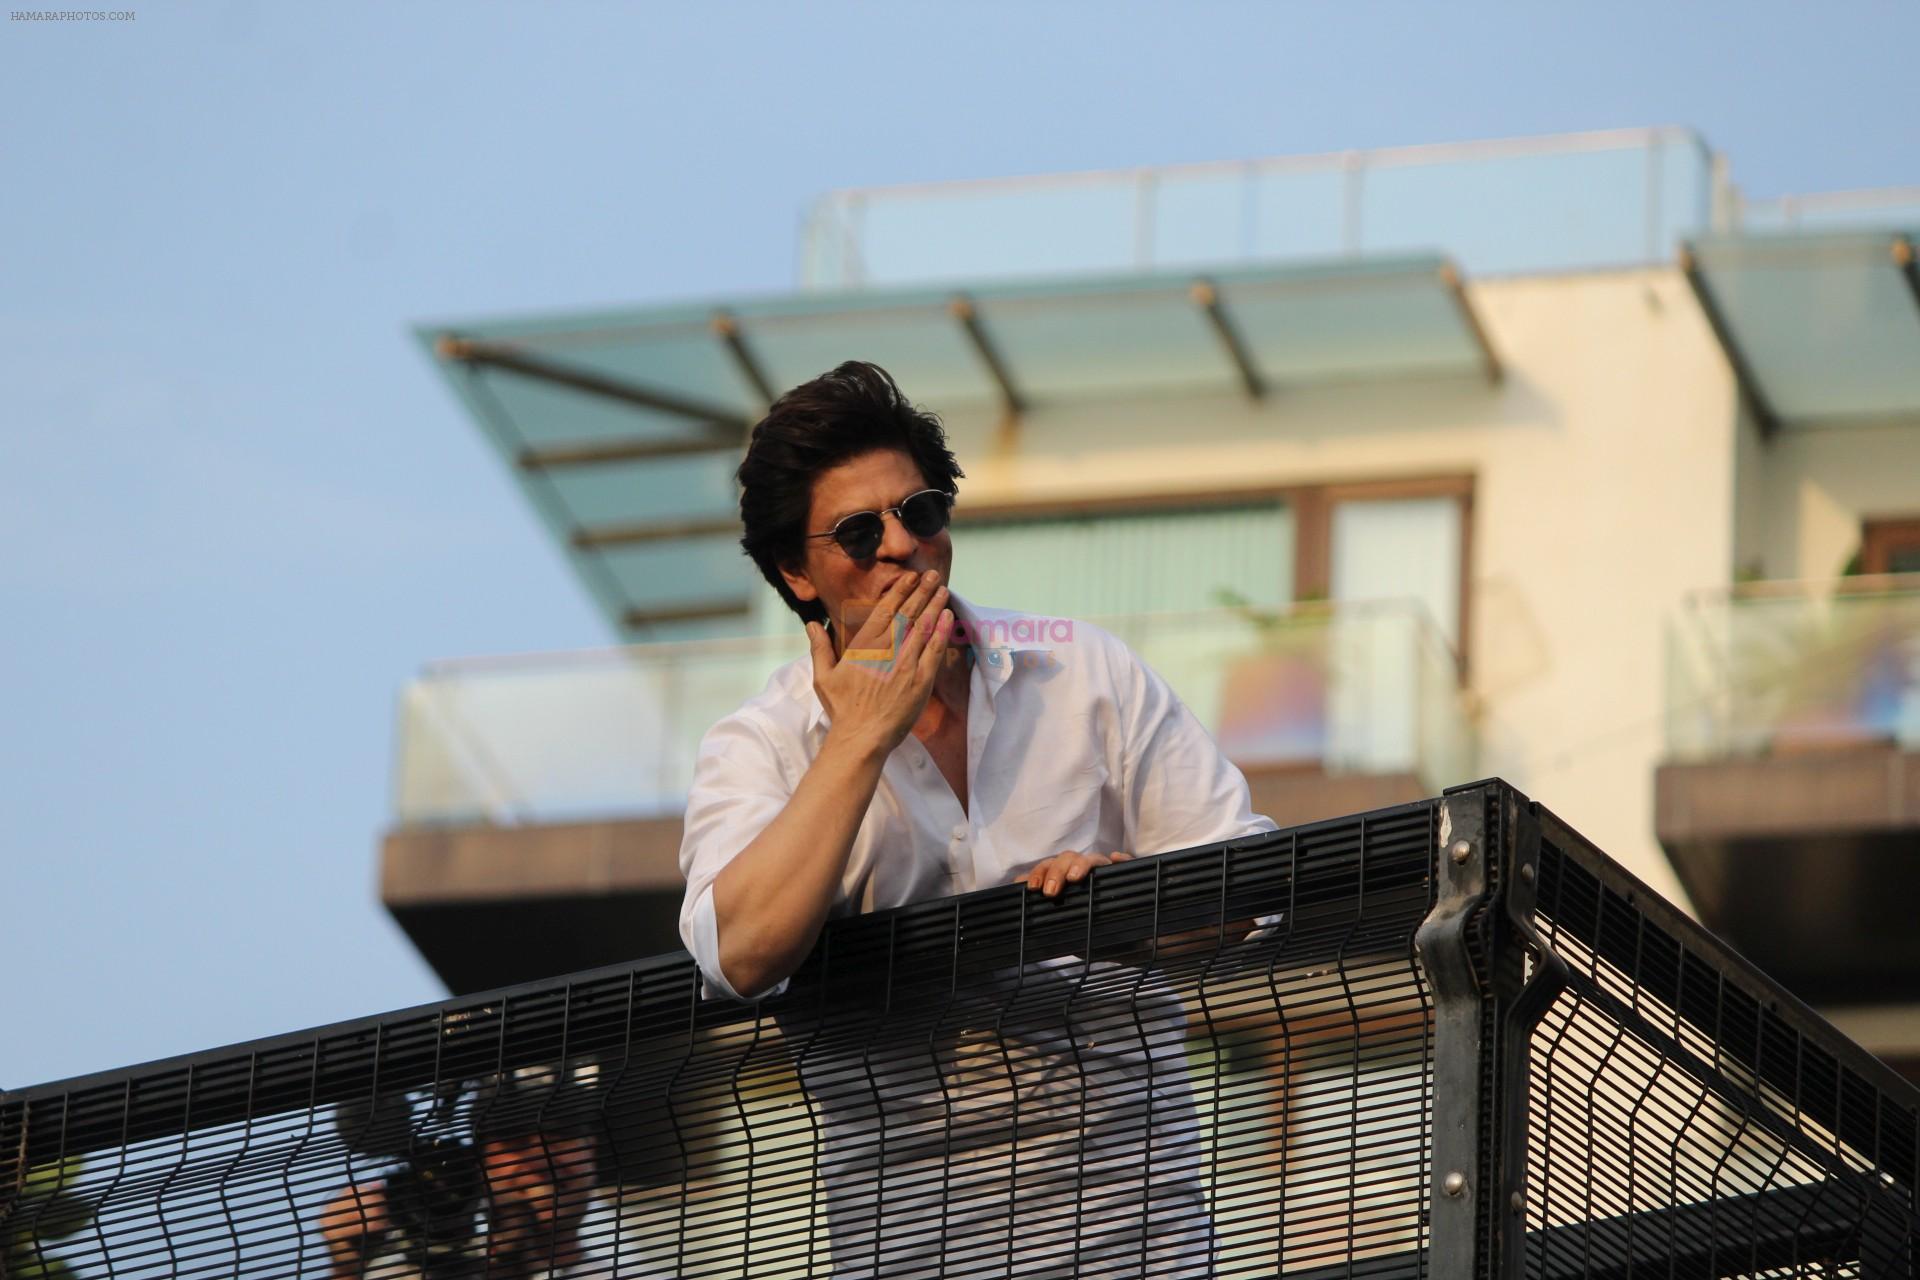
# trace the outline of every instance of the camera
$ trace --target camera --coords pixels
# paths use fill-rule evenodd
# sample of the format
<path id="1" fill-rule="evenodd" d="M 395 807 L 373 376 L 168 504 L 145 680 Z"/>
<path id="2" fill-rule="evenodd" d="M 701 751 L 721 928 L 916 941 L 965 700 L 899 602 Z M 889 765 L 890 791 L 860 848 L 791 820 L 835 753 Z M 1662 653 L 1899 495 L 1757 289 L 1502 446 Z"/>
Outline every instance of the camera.
<path id="1" fill-rule="evenodd" d="M 475 1219 L 486 1187 L 477 1153 L 469 1143 L 436 1137 L 417 1144 L 409 1159 L 386 1180 L 387 1213 L 391 1223 L 387 1237 L 387 1249 L 400 1255 L 417 1270 L 423 1280 L 465 1280 L 482 1276 L 486 1268 L 484 1252 L 476 1243 Z"/>

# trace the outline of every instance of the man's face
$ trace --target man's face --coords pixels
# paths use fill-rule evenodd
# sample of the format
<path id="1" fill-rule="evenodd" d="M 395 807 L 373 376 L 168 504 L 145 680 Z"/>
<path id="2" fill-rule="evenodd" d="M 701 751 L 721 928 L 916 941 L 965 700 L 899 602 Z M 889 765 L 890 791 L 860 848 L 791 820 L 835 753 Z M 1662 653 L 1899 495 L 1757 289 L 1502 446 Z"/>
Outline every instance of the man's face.
<path id="1" fill-rule="evenodd" d="M 864 617 L 864 605 L 877 599 L 902 573 L 939 570 L 943 584 L 950 581 L 952 550 L 950 531 L 944 530 L 930 539 L 919 539 L 905 529 L 895 514 L 882 516 L 885 532 L 881 545 L 871 558 L 856 561 L 831 538 L 809 538 L 800 564 L 781 569 L 786 582 L 800 600 L 818 600 L 836 624 L 836 636 L 841 644 Z M 894 507 L 910 495 L 930 487 L 909 455 L 897 450 L 878 450 L 855 457 L 815 477 L 806 533 L 825 533 L 848 514 Z"/>

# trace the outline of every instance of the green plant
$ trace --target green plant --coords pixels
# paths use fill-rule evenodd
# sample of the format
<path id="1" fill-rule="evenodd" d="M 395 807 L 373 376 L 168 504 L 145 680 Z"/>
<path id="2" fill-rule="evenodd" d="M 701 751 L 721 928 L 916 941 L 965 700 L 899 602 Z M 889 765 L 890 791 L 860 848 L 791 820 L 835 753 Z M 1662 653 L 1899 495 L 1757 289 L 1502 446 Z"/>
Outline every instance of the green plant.
<path id="1" fill-rule="evenodd" d="M 71 1191 L 82 1173 L 82 1161 L 74 1158 L 30 1170 L 0 1225 L 0 1241 L 5 1242 L 0 1273 L 12 1280 L 77 1280 L 79 1273 L 66 1262 L 47 1256 L 49 1244 L 73 1237 L 94 1222 L 95 1206 Z"/>

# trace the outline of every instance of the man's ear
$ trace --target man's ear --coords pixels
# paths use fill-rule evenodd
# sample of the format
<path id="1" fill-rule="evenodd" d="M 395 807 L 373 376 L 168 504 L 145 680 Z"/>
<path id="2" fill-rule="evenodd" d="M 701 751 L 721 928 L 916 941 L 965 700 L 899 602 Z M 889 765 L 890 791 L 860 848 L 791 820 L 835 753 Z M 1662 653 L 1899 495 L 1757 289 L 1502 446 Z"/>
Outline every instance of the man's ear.
<path id="1" fill-rule="evenodd" d="M 807 575 L 802 563 L 797 561 L 790 564 L 779 565 L 779 570 L 788 587 L 799 600 L 806 601 L 818 600 L 818 592 Z"/>

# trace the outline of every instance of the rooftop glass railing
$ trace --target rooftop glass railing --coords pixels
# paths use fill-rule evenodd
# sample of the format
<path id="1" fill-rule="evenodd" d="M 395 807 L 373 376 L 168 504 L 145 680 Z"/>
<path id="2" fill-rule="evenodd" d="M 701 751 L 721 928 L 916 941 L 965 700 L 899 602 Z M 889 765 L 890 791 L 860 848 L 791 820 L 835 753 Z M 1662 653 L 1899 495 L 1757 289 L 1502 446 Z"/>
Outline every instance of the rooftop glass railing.
<path id="1" fill-rule="evenodd" d="M 700 739 L 714 723 L 764 687 L 773 669 L 805 652 L 797 631 L 793 636 L 638 646 L 594 652 L 450 662 L 432 667 L 406 688 L 401 698 L 395 814 L 402 825 L 472 822 L 533 823 L 677 814 L 684 804 Z M 1330 773 L 1414 774 L 1431 790 L 1468 779 L 1473 773 L 1472 737 L 1460 696 L 1455 658 L 1437 628 L 1418 605 L 1309 606 L 1270 614 L 1241 609 L 1100 619 L 1161 673 L 1242 767 L 1318 767 Z M 1071 661 L 1072 642 L 1050 643 L 1060 661 Z"/>
<path id="2" fill-rule="evenodd" d="M 1747 200 L 1736 195 L 1732 208 L 1734 230 L 1757 233 L 1895 229 L 1920 230 L 1920 185 L 1786 196 L 1765 200 Z"/>
<path id="3" fill-rule="evenodd" d="M 1667 739 L 1671 759 L 1689 761 L 1879 746 L 1920 749 L 1920 574 L 1843 579 L 1838 584 L 1762 583 L 1694 599 L 1677 616 L 1668 634 Z"/>
<path id="4" fill-rule="evenodd" d="M 800 271 L 803 287 L 826 288 L 1117 270 L 1152 270 L 1279 259 L 1347 257 L 1442 250 L 1472 274 L 1581 269 L 1671 260 L 1679 238 L 1723 227 L 1730 205 L 1711 150 L 1693 130 L 1666 127 L 1202 164 L 837 191 L 818 200 L 803 226 Z"/>

